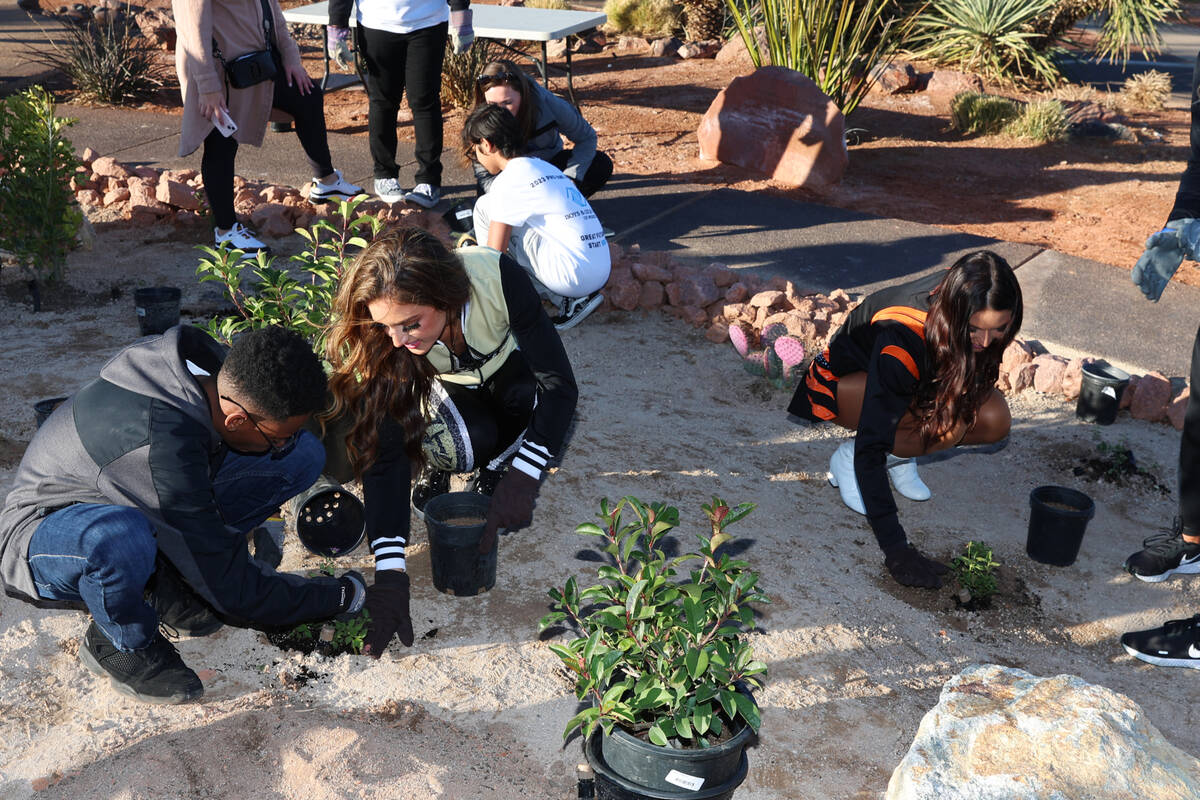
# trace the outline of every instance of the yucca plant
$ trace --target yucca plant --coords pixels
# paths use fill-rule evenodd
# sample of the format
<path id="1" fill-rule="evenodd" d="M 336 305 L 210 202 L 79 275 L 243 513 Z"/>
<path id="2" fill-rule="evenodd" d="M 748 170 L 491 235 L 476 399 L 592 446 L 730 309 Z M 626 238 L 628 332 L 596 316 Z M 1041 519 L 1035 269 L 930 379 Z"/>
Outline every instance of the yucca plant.
<path id="1" fill-rule="evenodd" d="M 1055 44 L 1038 49 L 1041 38 L 1031 27 L 1032 22 L 1055 6 L 1056 0 L 932 0 L 931 5 L 917 16 L 907 48 L 913 58 L 929 60 L 975 72 L 994 82 L 1025 84 L 1055 84 L 1061 76 L 1053 59 L 1062 51 Z"/>
<path id="2" fill-rule="evenodd" d="M 1156 53 L 1161 40 L 1157 29 L 1160 24 L 1179 15 L 1179 0 L 1057 0 L 1048 11 L 1032 22 L 1031 29 L 1040 36 L 1039 48 L 1058 43 L 1078 21 L 1093 16 L 1102 20 L 1100 35 L 1093 49 L 1098 56 L 1124 62 L 1128 60 L 1133 45 L 1151 54 Z"/>
<path id="3" fill-rule="evenodd" d="M 858 105 L 871 86 L 867 74 L 873 65 L 887 58 L 906 34 L 910 17 L 901 20 L 892 15 L 893 0 L 726 0 L 731 16 L 756 67 L 764 65 L 755 31 L 760 25 L 765 33 L 767 57 L 770 64 L 794 69 L 811 78 L 845 115 L 849 115 Z"/>

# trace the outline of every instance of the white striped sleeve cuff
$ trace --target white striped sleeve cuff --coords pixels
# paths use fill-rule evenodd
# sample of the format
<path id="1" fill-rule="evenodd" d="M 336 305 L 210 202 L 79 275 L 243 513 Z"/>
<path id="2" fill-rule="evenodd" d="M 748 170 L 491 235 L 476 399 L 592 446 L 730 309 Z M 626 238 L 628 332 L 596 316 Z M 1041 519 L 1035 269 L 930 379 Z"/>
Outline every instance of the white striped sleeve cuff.
<path id="1" fill-rule="evenodd" d="M 372 546 L 377 570 L 402 570 L 406 569 L 405 552 L 406 542 L 404 538 L 395 537 L 377 539 L 372 542 Z"/>
<path id="2" fill-rule="evenodd" d="M 540 480 L 545 469 L 551 457 L 549 450 L 541 445 L 525 439 L 512 461 L 512 467 L 518 469 L 536 480 Z"/>

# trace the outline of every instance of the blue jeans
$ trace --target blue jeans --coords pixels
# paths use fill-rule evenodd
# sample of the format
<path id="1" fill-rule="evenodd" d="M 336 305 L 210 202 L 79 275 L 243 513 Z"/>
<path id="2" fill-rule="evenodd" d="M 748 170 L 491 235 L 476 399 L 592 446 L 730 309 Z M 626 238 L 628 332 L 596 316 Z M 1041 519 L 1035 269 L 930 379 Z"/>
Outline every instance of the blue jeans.
<path id="1" fill-rule="evenodd" d="M 28 561 L 40 598 L 85 603 L 101 631 L 121 651 L 144 648 L 152 641 L 157 627 L 157 615 L 143 597 L 144 587 L 154 572 L 157 547 L 153 525 L 143 513 L 129 506 L 98 504 L 74 504 L 46 516 L 38 526 L 29 542 Z M 292 451 L 280 459 L 228 452 L 213 482 L 218 508 L 229 527 L 245 534 L 277 511 L 281 504 L 315 483 L 324 464 L 324 449 L 315 436 L 304 430 Z"/>

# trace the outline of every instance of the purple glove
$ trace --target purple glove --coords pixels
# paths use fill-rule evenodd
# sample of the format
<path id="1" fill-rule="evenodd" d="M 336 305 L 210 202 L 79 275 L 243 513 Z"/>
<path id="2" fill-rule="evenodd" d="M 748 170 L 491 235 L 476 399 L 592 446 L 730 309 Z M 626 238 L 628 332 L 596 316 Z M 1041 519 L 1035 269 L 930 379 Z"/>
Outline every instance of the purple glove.
<path id="1" fill-rule="evenodd" d="M 498 483 L 493 493 L 484 532 L 479 545 L 479 552 L 485 555 L 495 546 L 497 531 L 502 528 L 507 532 L 523 527 L 531 522 L 534 504 L 540 485 L 539 481 L 518 469 L 510 467 Z"/>
<path id="2" fill-rule="evenodd" d="M 472 24 L 473 14 L 470 8 L 460 10 L 451 10 L 449 14 L 449 29 L 453 54 L 462 54 L 470 48 L 474 40 L 475 36 Z"/>
<path id="3" fill-rule="evenodd" d="M 414 636 L 410 615 L 410 585 L 407 573 L 399 570 L 383 570 L 376 573 L 375 583 L 366 590 L 366 608 L 370 616 L 369 630 L 364 643 L 363 654 L 377 659 L 387 647 L 394 635 L 398 635 L 403 645 L 412 647 Z"/>
<path id="4" fill-rule="evenodd" d="M 327 28 L 327 50 L 331 58 L 338 67 L 343 70 L 350 70 L 353 64 L 349 41 L 349 28 L 330 25 Z"/>

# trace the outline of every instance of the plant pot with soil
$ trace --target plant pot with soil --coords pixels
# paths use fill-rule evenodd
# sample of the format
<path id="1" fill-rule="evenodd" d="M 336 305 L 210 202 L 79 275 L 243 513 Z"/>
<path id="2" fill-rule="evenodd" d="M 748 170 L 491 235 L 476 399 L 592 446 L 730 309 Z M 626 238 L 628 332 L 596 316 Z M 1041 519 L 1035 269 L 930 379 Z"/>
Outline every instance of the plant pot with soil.
<path id="1" fill-rule="evenodd" d="M 744 778 L 748 767 L 744 749 L 758 731 L 761 715 L 750 691 L 760 686 L 768 668 L 755 658 L 746 634 L 754 628 L 753 604 L 770 602 L 757 588 L 758 574 L 721 547 L 732 539 L 726 528 L 749 514 L 754 504 L 745 503 L 733 508 L 717 497 L 703 507 L 709 530 L 697 535 L 696 550 L 669 558 L 665 535 L 680 523 L 677 508 L 626 497 L 614 506 L 602 500 L 598 523 L 581 524 L 575 532 L 602 539 L 607 561 L 596 570 L 600 583 L 580 589 L 574 576 L 549 592 L 555 610 L 540 621 L 542 630 L 565 623 L 580 635 L 566 642 L 549 645 L 574 677 L 576 697 L 591 703 L 567 723 L 564 738 L 578 730 L 583 734 L 585 754 L 596 773 L 598 797 L 705 798 L 729 797 Z"/>

